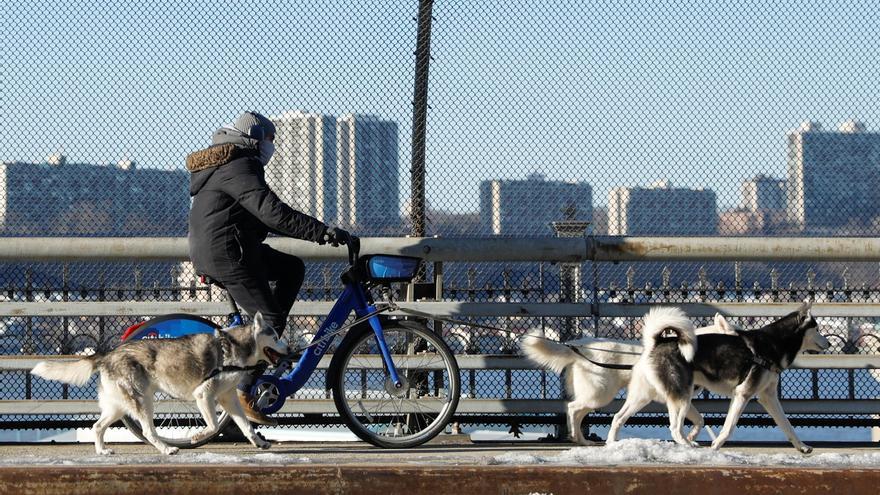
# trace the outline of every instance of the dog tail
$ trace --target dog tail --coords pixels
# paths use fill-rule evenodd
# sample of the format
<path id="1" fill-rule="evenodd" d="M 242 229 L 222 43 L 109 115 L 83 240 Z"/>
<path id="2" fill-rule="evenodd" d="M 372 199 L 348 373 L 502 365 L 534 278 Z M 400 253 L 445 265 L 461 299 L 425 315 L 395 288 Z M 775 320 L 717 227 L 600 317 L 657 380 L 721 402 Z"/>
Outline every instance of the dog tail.
<path id="1" fill-rule="evenodd" d="M 58 381 L 81 387 L 87 383 L 96 370 L 97 363 L 101 356 L 97 354 L 72 362 L 52 361 L 41 361 L 31 370 L 31 374 L 49 380 Z"/>
<path id="2" fill-rule="evenodd" d="M 672 331 L 677 337 L 680 351 L 687 362 L 692 362 L 696 352 L 697 344 L 695 329 L 693 323 L 679 308 L 671 307 L 653 307 L 644 318 L 644 326 L 642 332 L 642 337 L 645 354 L 653 348 L 657 340 L 666 332 Z"/>
<path id="3" fill-rule="evenodd" d="M 546 339 L 542 330 L 533 330 L 526 335 L 521 343 L 521 347 L 526 357 L 540 366 L 553 371 L 560 374 L 565 368 L 572 364 L 578 359 L 578 355 L 567 346 L 550 340 Z"/>

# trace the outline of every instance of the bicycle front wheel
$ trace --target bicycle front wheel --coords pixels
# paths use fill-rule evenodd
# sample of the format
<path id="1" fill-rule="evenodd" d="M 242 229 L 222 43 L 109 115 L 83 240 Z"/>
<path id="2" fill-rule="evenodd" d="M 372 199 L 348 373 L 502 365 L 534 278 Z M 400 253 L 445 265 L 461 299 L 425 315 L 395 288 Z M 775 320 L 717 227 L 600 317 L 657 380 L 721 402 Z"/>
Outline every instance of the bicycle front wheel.
<path id="1" fill-rule="evenodd" d="M 333 396 L 338 411 L 349 428 L 361 439 L 379 447 L 390 448 L 408 448 L 427 442 L 441 432 L 454 414 L 459 400 L 460 382 L 459 368 L 452 352 L 441 338 L 422 325 L 407 321 L 393 322 L 383 324 L 384 336 L 401 382 L 399 387 L 393 383 L 381 356 L 375 334 L 371 331 L 365 331 L 335 353 L 331 366 L 337 372 L 332 383 Z"/>

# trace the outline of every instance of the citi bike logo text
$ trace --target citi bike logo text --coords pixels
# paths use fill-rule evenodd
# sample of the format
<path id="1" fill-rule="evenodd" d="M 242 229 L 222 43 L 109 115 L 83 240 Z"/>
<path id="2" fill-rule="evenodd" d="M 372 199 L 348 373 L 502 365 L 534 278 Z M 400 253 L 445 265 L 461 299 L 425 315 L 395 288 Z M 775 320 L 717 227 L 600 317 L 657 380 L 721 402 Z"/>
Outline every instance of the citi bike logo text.
<path id="1" fill-rule="evenodd" d="M 332 339 L 328 338 L 323 340 L 317 345 L 315 349 L 318 356 L 323 355 L 327 349 Z M 339 327 L 338 323 L 332 322 L 328 328 L 328 332 L 332 332 L 336 331 Z"/>

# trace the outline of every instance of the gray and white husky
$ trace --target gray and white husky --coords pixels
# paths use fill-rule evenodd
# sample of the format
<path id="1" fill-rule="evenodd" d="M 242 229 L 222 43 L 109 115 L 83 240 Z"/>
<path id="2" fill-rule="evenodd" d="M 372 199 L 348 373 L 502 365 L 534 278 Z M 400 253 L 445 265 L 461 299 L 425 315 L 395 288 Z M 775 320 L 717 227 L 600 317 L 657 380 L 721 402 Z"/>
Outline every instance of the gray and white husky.
<path id="1" fill-rule="evenodd" d="M 818 352 L 827 349 L 830 345 L 827 339 L 818 332 L 816 320 L 811 316 L 809 303 L 805 303 L 800 309 L 757 330 L 740 330 L 728 327 L 726 332 L 700 334 L 696 341 L 696 350 L 690 363 L 691 375 L 662 366 L 644 353 L 642 359 L 648 366 L 634 368 L 626 403 L 614 418 L 608 438 L 609 443 L 615 441 L 620 426 L 631 416 L 647 405 L 663 386 L 685 390 L 688 386 L 705 388 L 718 394 L 732 397 L 723 428 L 711 445 L 714 450 L 720 448 L 730 436 L 748 402 L 755 396 L 794 446 L 804 454 L 813 450 L 798 439 L 779 402 L 777 392 L 781 372 L 789 367 L 799 353 L 809 351 Z M 664 384 L 636 377 L 640 374 L 653 373 L 663 376 Z M 702 426 L 701 417 L 687 439 L 692 441 Z"/>
<path id="2" fill-rule="evenodd" d="M 175 454 L 178 449 L 163 442 L 158 438 L 153 422 L 153 395 L 158 389 L 180 400 L 195 400 L 207 426 L 191 439 L 195 443 L 214 433 L 217 427 L 216 407 L 218 403 L 232 418 L 250 442 L 258 448 L 269 448 L 270 444 L 256 435 L 245 415 L 236 393 L 237 384 L 251 371 L 242 368 L 254 367 L 260 360 L 275 363 L 287 352 L 287 348 L 265 323 L 261 313 L 256 313 L 252 324 L 218 330 L 213 334 L 199 334 L 173 339 L 149 339 L 127 342 L 106 354 L 97 354 L 72 362 L 44 361 L 37 364 L 30 373 L 40 377 L 80 386 L 86 384 L 95 372 L 99 372 L 98 397 L 101 415 L 93 427 L 96 452 L 102 455 L 113 454 L 112 450 L 105 447 L 103 437 L 107 428 L 126 414 L 140 422 L 144 437 L 163 454 Z"/>

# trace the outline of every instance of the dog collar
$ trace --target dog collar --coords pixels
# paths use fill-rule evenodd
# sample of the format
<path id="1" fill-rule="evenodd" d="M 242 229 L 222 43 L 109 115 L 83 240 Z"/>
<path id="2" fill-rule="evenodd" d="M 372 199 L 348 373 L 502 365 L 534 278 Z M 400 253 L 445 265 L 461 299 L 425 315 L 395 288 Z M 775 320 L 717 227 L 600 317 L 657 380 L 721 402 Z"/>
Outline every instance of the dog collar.
<path id="1" fill-rule="evenodd" d="M 768 359 L 762 357 L 758 355 L 755 351 L 751 342 L 747 339 L 743 339 L 743 341 L 752 354 L 752 363 L 760 367 L 773 372 L 780 374 L 784 369 L 780 367 L 775 363 Z"/>
<path id="2" fill-rule="evenodd" d="M 220 360 L 221 366 L 213 369 L 203 380 L 203 382 L 215 377 L 221 373 L 232 372 L 241 372 L 254 371 L 265 368 L 259 364 L 256 365 L 243 367 L 234 365 L 225 365 L 225 349 L 230 343 L 221 330 L 215 331 L 215 332 L 215 342 L 217 342 L 219 348 Z"/>
<path id="3" fill-rule="evenodd" d="M 782 373 L 783 369 L 771 361 L 767 359 L 758 356 L 753 353 L 752 362 L 755 364 L 770 371 L 777 373 Z"/>

